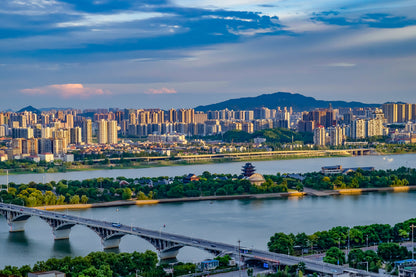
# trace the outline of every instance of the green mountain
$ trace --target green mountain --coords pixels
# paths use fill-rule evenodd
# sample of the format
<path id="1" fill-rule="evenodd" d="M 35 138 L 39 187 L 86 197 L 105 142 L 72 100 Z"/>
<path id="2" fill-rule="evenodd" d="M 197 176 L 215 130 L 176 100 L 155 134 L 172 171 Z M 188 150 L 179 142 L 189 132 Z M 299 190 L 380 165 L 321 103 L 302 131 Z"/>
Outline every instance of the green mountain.
<path id="1" fill-rule="evenodd" d="M 302 141 L 306 144 L 307 143 L 313 143 L 313 138 L 312 133 L 301 133 L 291 130 L 283 128 L 274 128 L 272 129 L 268 129 L 257 131 L 252 134 L 242 131 L 236 130 L 228 131 L 221 135 L 210 136 L 210 139 L 222 140 L 226 142 L 248 142 L 253 141 L 254 138 L 259 137 L 266 138 L 268 143 L 289 143 L 293 141 Z"/>
<path id="2" fill-rule="evenodd" d="M 26 111 L 38 114 L 41 114 L 41 111 L 37 109 L 30 105 L 21 109 L 16 113 L 18 113 Z"/>
<path id="3" fill-rule="evenodd" d="M 266 107 L 270 109 L 275 109 L 278 107 L 292 107 L 294 111 L 300 112 L 301 111 L 308 111 L 317 108 L 327 108 L 331 104 L 333 108 L 358 107 L 378 107 L 382 104 L 369 104 L 358 102 L 332 101 L 317 100 L 314 98 L 295 93 L 280 92 L 269 94 L 264 94 L 254 97 L 248 97 L 233 99 L 214 104 L 196 107 L 195 110 L 205 112 L 211 110 L 220 110 L 224 109 L 235 110 L 250 110 L 261 107 Z"/>

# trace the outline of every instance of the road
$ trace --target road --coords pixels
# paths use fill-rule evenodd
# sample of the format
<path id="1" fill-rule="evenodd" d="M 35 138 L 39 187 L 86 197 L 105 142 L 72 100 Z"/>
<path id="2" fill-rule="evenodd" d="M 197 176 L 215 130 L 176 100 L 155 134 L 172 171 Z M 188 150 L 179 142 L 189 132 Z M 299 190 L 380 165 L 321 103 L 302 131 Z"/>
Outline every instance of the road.
<path id="1" fill-rule="evenodd" d="M 169 242 L 174 243 L 180 246 L 190 246 L 218 253 L 236 255 L 239 251 L 239 246 L 187 236 L 159 231 L 151 230 L 136 226 L 126 225 L 118 223 L 92 219 L 56 212 L 43 210 L 8 204 L 0 203 L 0 211 L 9 211 L 24 215 L 37 216 L 46 219 L 58 220 L 70 224 L 84 225 L 88 227 L 94 227 L 114 231 L 122 236 L 128 234 L 138 236 L 147 239 L 156 239 Z M 336 275 L 346 272 L 353 272 L 359 275 L 377 277 L 382 276 L 375 273 L 370 273 L 360 270 L 353 269 L 309 259 L 281 254 L 255 249 L 251 249 L 250 253 L 241 253 L 240 255 L 246 260 L 253 259 L 262 261 L 274 265 L 295 265 L 300 262 L 304 262 L 307 269 L 318 272 L 323 272 L 327 274 Z"/>

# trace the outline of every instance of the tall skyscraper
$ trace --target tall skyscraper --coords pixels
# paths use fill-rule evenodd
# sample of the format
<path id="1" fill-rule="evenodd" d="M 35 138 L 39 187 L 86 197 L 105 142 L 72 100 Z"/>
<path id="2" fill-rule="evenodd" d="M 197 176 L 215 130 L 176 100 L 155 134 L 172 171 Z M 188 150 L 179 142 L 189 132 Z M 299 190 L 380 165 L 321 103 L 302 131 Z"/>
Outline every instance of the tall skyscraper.
<path id="1" fill-rule="evenodd" d="M 117 134 L 117 121 L 113 120 L 107 122 L 108 126 L 107 125 L 108 131 L 108 143 L 111 144 L 116 144 L 117 142 L 118 137 Z"/>
<path id="2" fill-rule="evenodd" d="M 386 103 L 382 105 L 382 109 L 385 116 L 387 120 L 387 123 L 394 123 L 398 122 L 398 105 L 395 103 Z"/>
<path id="3" fill-rule="evenodd" d="M 70 128 L 70 143 L 73 144 L 80 144 L 82 141 L 82 132 L 80 127 Z"/>
<path id="4" fill-rule="evenodd" d="M 326 132 L 324 127 L 322 126 L 318 126 L 318 127 L 314 129 L 313 133 L 314 133 L 313 137 L 314 143 L 314 145 L 321 146 L 325 146 L 326 144 Z"/>
<path id="5" fill-rule="evenodd" d="M 92 123 L 91 119 L 87 119 L 83 122 L 82 133 L 82 141 L 87 144 L 92 144 Z"/>
<path id="6" fill-rule="evenodd" d="M 65 115 L 66 119 L 66 127 L 69 128 L 73 128 L 74 126 L 74 118 L 72 114 L 67 114 Z"/>
<path id="7" fill-rule="evenodd" d="M 108 143 L 108 121 L 102 119 L 98 121 L 98 126 L 97 139 L 99 144 L 104 144 Z"/>
<path id="8" fill-rule="evenodd" d="M 335 146 L 343 145 L 342 144 L 344 139 L 344 135 L 343 128 L 338 125 L 337 126 L 333 126 L 328 128 L 330 139 L 330 145 Z"/>
<path id="9" fill-rule="evenodd" d="M 357 119 L 353 121 L 351 127 L 351 136 L 353 139 L 357 139 L 364 138 L 367 136 L 366 127 L 366 121 L 362 119 Z"/>

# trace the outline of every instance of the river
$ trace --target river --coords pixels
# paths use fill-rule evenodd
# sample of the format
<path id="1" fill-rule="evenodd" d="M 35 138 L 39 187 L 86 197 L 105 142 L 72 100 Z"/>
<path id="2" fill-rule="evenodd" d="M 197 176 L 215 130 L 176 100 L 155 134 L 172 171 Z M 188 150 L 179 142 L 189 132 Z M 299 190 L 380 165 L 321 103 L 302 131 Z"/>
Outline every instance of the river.
<path id="1" fill-rule="evenodd" d="M 129 178 L 145 177 L 172 176 L 179 176 L 191 173 L 200 174 L 205 171 L 216 173 L 223 173 L 240 174 L 242 165 L 246 162 L 232 162 L 228 163 L 220 163 L 178 166 L 155 167 L 151 168 L 125 169 L 92 170 L 61 173 L 29 174 L 9 175 L 9 182 L 19 183 L 42 182 L 58 181 L 63 179 L 72 180 L 81 180 L 102 177 L 114 177 L 123 176 Z M 253 161 L 258 173 L 264 174 L 289 173 L 303 173 L 316 171 L 320 171 L 322 166 L 335 165 L 341 165 L 344 167 L 363 167 L 372 166 L 378 169 L 395 169 L 402 166 L 416 168 L 416 154 L 403 154 L 401 155 L 389 155 L 367 156 L 324 158 L 301 159 L 287 160 Z M 0 184 L 6 184 L 6 175 L 0 176 Z"/>
<path id="2" fill-rule="evenodd" d="M 337 225 L 350 226 L 378 223 L 394 224 L 416 216 L 412 208 L 416 200 L 416 191 L 407 193 L 367 193 L 357 196 L 306 197 L 302 198 L 250 200 L 209 201 L 159 204 L 155 205 L 115 207 L 70 211 L 69 212 L 80 216 L 135 225 L 153 229 L 235 244 L 241 239 L 242 246 L 266 249 L 268 238 L 276 232 L 310 233 L 320 230 L 325 230 Z M 51 228 L 47 224 L 37 217 L 30 218 L 26 225 L 26 231 L 22 233 L 8 233 L 8 226 L 4 217 L 0 217 L 0 268 L 9 265 L 33 264 L 38 260 L 44 260 L 51 257 L 82 256 L 94 251 L 101 251 L 102 247 L 98 236 L 92 231 L 82 226 L 74 226 L 68 241 L 54 241 Z M 253 162 L 260 173 L 293 172 L 318 171 L 321 166 L 339 164 L 345 167 L 373 166 L 379 169 L 396 168 L 402 166 L 415 167 L 416 154 L 390 156 L 371 156 L 344 158 L 332 158 Z M 75 172 L 60 174 L 46 174 L 45 180 L 74 179 L 82 179 L 102 176 L 107 177 L 125 176 L 130 177 L 167 175 L 172 176 L 191 172 L 199 174 L 206 170 L 219 173 L 239 173 L 242 163 L 227 163 L 223 164 L 199 165 L 141 169 L 92 171 L 88 172 Z M 122 238 L 119 251 L 143 251 L 147 249 L 155 250 L 149 243 L 139 237 L 127 236 Z M 210 253 L 184 246 L 178 256 L 178 260 L 193 262 L 210 257 Z M 28 182 L 28 175 L 9 176 L 21 183 Z M 42 175 L 29 175 L 34 177 L 42 179 Z"/>

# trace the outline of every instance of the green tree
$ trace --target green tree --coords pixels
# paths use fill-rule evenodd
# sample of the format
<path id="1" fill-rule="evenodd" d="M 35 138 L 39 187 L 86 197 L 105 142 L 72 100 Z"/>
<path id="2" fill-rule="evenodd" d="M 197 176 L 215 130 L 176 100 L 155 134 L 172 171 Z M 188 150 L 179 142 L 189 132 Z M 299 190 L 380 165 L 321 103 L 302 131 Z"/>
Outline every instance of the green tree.
<path id="1" fill-rule="evenodd" d="M 73 204 L 79 204 L 80 202 L 80 197 L 77 195 L 75 195 L 70 198 L 70 202 L 68 203 Z"/>
<path id="2" fill-rule="evenodd" d="M 337 247 L 331 247 L 326 253 L 325 258 L 324 256 L 323 261 L 329 263 L 333 264 L 337 264 L 341 265 L 345 263 L 345 253 L 342 251 Z"/>
<path id="3" fill-rule="evenodd" d="M 405 246 L 399 246 L 398 244 L 394 243 L 380 243 L 378 247 L 377 253 L 383 260 L 388 261 L 394 261 L 406 259 L 409 255 L 409 252 Z"/>
<path id="4" fill-rule="evenodd" d="M 82 195 L 81 198 L 81 200 L 80 200 L 82 204 L 87 204 L 89 199 L 88 198 L 86 195 Z"/>
<path id="5" fill-rule="evenodd" d="M 269 251 L 278 253 L 289 254 L 289 255 L 293 253 L 293 244 L 294 242 L 292 238 L 288 235 L 281 232 L 280 233 L 276 233 L 271 237 L 269 242 L 268 243 L 268 247 Z"/>
<path id="6" fill-rule="evenodd" d="M 124 189 L 123 190 L 122 195 L 122 199 L 125 200 L 131 199 L 132 193 L 132 192 L 130 188 L 126 188 Z"/>

